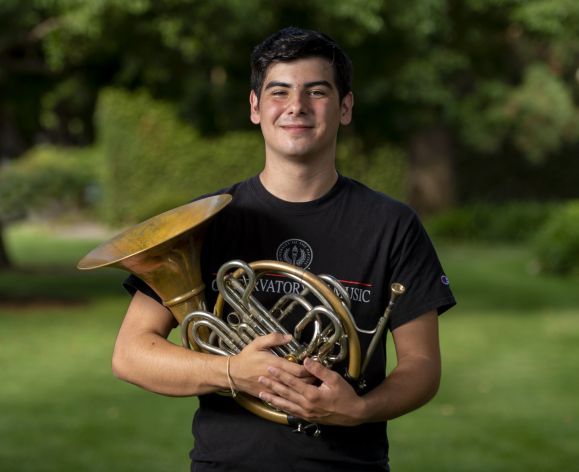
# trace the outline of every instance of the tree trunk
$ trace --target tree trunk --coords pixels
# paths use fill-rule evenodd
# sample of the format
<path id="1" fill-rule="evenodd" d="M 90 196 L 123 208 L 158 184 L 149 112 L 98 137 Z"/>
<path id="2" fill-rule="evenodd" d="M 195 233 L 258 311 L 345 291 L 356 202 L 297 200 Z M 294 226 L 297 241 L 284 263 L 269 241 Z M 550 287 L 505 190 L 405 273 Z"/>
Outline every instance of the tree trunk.
<path id="1" fill-rule="evenodd" d="M 10 259 L 8 253 L 5 242 L 4 233 L 4 226 L 0 220 L 0 270 L 12 268 L 12 264 Z"/>
<path id="2" fill-rule="evenodd" d="M 409 204 L 422 216 L 433 214 L 453 207 L 455 203 L 455 191 L 453 167 L 453 147 L 451 135 L 447 130 L 441 127 L 431 127 L 418 132 L 410 139 L 409 154 Z"/>

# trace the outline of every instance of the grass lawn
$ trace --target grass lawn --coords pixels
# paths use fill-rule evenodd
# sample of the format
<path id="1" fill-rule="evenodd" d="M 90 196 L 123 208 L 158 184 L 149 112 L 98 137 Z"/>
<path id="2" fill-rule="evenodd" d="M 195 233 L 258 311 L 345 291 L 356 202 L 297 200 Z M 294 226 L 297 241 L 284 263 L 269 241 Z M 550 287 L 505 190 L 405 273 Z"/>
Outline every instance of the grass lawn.
<path id="1" fill-rule="evenodd" d="M 188 470 L 188 451 L 192 446 L 189 423 L 197 404 L 196 398 L 166 398 L 146 392 L 117 380 L 111 375 L 110 360 L 114 340 L 129 299 L 120 286 L 125 274 L 114 269 L 81 273 L 74 268 L 75 262 L 98 242 L 93 240 L 71 240 L 24 227 L 14 229 L 9 235 L 14 257 L 19 267 L 17 271 L 0 273 L 0 369 L 2 376 L 0 387 L 0 471 L 167 471 Z"/>
<path id="2" fill-rule="evenodd" d="M 114 379 L 110 371 L 110 356 L 115 336 L 128 300 L 119 285 L 125 273 L 113 269 L 83 273 L 73 270 L 74 263 L 95 244 L 95 240 L 67 239 L 46 231 L 34 231 L 26 227 L 14 227 L 9 234 L 11 249 L 20 268 L 16 271 L 0 273 L 0 471 L 188 471 L 187 453 L 191 446 L 190 422 L 197 400 L 156 396 Z M 460 305 L 440 319 L 444 366 L 443 384 L 437 397 L 424 408 L 389 423 L 392 471 L 575 471 L 579 460 L 579 377 L 575 369 L 579 355 L 579 279 L 558 279 L 531 275 L 529 257 L 524 248 L 440 244 L 440 253 Z"/>
<path id="3" fill-rule="evenodd" d="M 443 381 L 438 396 L 424 408 L 389 423 L 392 446 L 391 462 L 394 470 L 407 471 L 549 471 L 576 470 L 579 459 L 579 377 L 576 372 L 579 353 L 579 280 L 542 277 L 531 274 L 532 261 L 527 251 L 519 247 L 476 247 L 465 245 L 440 245 L 440 252 L 459 303 L 457 307 L 440 318 L 441 340 L 443 355 Z"/>

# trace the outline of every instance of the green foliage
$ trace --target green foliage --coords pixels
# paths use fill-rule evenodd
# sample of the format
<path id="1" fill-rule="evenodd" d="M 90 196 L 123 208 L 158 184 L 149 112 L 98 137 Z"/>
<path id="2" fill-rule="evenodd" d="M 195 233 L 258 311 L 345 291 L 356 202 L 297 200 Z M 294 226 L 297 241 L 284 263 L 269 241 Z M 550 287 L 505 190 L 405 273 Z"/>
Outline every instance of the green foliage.
<path id="1" fill-rule="evenodd" d="M 414 133 L 418 127 L 434 125 L 443 121 L 470 152 L 494 153 L 513 148 L 532 162 L 543 161 L 570 143 L 577 143 L 578 113 L 576 101 L 573 96 L 578 48 L 576 23 L 579 19 L 579 8 L 573 0 L 537 0 L 525 2 L 510 0 L 468 0 L 461 2 L 434 0 L 405 2 L 394 0 L 384 4 L 386 30 L 375 38 L 377 45 L 368 45 L 375 54 L 380 54 L 384 61 L 377 65 L 372 54 L 362 59 L 371 61 L 364 72 L 371 76 L 358 104 L 365 107 L 372 104 L 364 101 L 378 100 L 383 105 L 376 117 L 393 124 L 389 128 L 405 135 Z M 505 155 L 506 159 L 517 157 Z"/>
<path id="2" fill-rule="evenodd" d="M 578 145 L 577 70 L 579 5 L 575 0 L 467 0 L 456 2 L 445 0 L 335 0 L 329 9 L 327 0 L 245 0 L 169 0 L 163 1 L 73 0 L 0 1 L 0 88 L 4 92 L 0 106 L 0 118 L 8 124 L 2 131 L 10 136 L 0 144 L 0 154 L 15 158 L 40 135 L 55 143 L 87 144 L 94 139 L 93 110 L 101 89 L 112 86 L 131 90 L 144 89 L 153 97 L 174 104 L 179 116 L 205 137 L 250 128 L 247 118 L 248 60 L 252 47 L 270 33 L 290 23 L 327 32 L 344 46 L 355 64 L 354 87 L 356 102 L 353 131 L 369 151 L 390 142 L 406 151 L 418 134 L 431 127 L 448 129 L 459 150 L 472 161 L 497 154 L 512 162 L 522 155 L 537 164 Z"/>
<path id="3" fill-rule="evenodd" d="M 30 211 L 40 212 L 47 211 L 61 211 L 85 207 L 90 204 L 88 191 L 97 179 L 97 159 L 94 149 L 63 148 L 48 146 L 40 146 L 30 151 L 23 157 L 11 165 L 5 167 L 0 170 L 0 220 L 7 221 L 23 216 Z"/>
<path id="4" fill-rule="evenodd" d="M 6 166 L 0 170 L 0 220 L 4 222 L 24 217 L 26 213 L 26 207 L 25 203 L 30 197 L 32 191 L 32 187 L 21 172 L 11 167 Z"/>
<path id="5" fill-rule="evenodd" d="M 381 10 L 384 0 L 335 0 L 332 5 L 333 10 L 332 14 L 339 18 L 351 23 L 354 29 L 358 29 L 373 32 L 379 31 L 383 25 L 383 19 L 381 16 Z M 318 8 L 323 8 L 328 6 L 325 0 L 314 0 Z"/>
<path id="6" fill-rule="evenodd" d="M 579 199 L 567 203 L 556 209 L 538 232 L 534 241 L 534 249 L 540 270 L 546 273 L 560 275 L 579 274 Z"/>
<path id="7" fill-rule="evenodd" d="M 497 152 L 506 140 L 511 140 L 515 148 L 533 162 L 539 162 L 545 160 L 547 156 L 555 152 L 565 144 L 575 142 L 578 136 L 579 113 L 574 104 L 572 93 L 563 80 L 542 64 L 536 63 L 527 68 L 522 82 L 519 86 L 511 87 L 502 82 L 494 80 L 481 83 L 477 92 L 472 94 L 457 106 L 458 116 L 465 123 L 461 129 L 461 135 L 465 142 L 478 151 L 486 153 Z"/>
<path id="8" fill-rule="evenodd" d="M 389 195 L 400 200 L 404 200 L 406 195 L 407 161 L 406 156 L 403 150 L 391 145 L 384 145 L 369 153 L 364 151 L 360 142 L 353 139 L 346 139 L 338 143 L 337 156 L 337 167 L 342 174 L 360 181 L 371 188 Z"/>
<path id="9" fill-rule="evenodd" d="M 412 40 L 419 46 L 439 36 L 441 32 L 448 30 L 450 26 L 446 0 L 391 0 L 384 3 L 385 15 L 391 25 L 404 34 L 409 33 L 415 37 Z"/>
<path id="10" fill-rule="evenodd" d="M 576 30 L 579 19 L 579 4 L 574 0 L 533 0 L 535 1 L 520 2 L 514 12 L 513 19 L 521 23 L 530 31 L 541 35 L 544 37 L 558 37 L 576 34 Z"/>
<path id="11" fill-rule="evenodd" d="M 506 105 L 509 120 L 513 125 L 513 139 L 516 146 L 525 155 L 533 161 L 538 161 L 560 148 L 565 141 L 571 141 L 579 136 L 577 129 L 579 125 L 579 112 L 575 109 L 571 93 L 562 80 L 554 74 L 544 65 L 534 64 L 527 69 L 523 83 L 513 92 L 509 101 Z"/>
<path id="12" fill-rule="evenodd" d="M 35 13 L 23 30 L 33 30 L 34 46 L 38 61 L 37 68 L 58 81 L 69 81 L 69 88 L 54 91 L 51 81 L 42 81 L 39 100 L 29 114 L 42 116 L 40 127 L 50 126 L 54 135 L 55 113 L 65 129 L 69 127 L 68 121 L 80 117 L 84 124 L 73 123 L 73 130 L 85 129 L 83 137 L 91 139 L 91 108 L 102 87 L 111 86 L 146 89 L 155 97 L 176 103 L 182 116 L 204 134 L 215 134 L 248 127 L 246 107 L 249 70 L 248 61 L 252 47 L 268 33 L 288 24 L 298 24 L 333 32 L 339 24 L 345 42 L 355 44 L 365 40 L 369 32 L 379 32 L 383 23 L 381 16 L 382 0 L 335 0 L 329 10 L 325 0 L 269 2 L 265 0 L 217 0 L 213 1 L 185 0 L 170 0 L 159 2 L 147 0 L 118 1 L 114 0 L 83 1 L 77 0 L 29 0 L 27 8 L 14 5 L 7 15 L 13 22 L 30 15 L 31 6 Z M 2 63 L 2 35 L 0 31 L 0 70 Z M 78 139 L 83 136 L 67 135 L 66 139 Z"/>
<path id="13" fill-rule="evenodd" d="M 433 237 L 447 239 L 506 243 L 507 242 L 524 242 L 533 238 L 539 228 L 548 219 L 556 205 L 552 203 L 528 202 L 513 202 L 504 204 L 486 204 L 482 203 L 461 207 L 430 218 L 427 222 L 428 230 Z"/>
<path id="14" fill-rule="evenodd" d="M 132 94 L 118 89 L 107 89 L 101 96 L 98 109 L 98 126 L 101 145 L 106 161 L 103 179 L 104 207 L 106 220 L 117 223 L 128 223 L 142 220 L 167 209 L 183 204 L 200 195 L 211 192 L 254 174 L 259 170 L 263 157 L 262 140 L 258 132 L 244 132 L 232 133 L 220 138 L 204 139 L 192 128 L 177 118 L 174 108 L 169 104 L 153 100 L 146 92 Z"/>
<path id="15" fill-rule="evenodd" d="M 462 121 L 463 125 L 460 130 L 460 138 L 470 147 L 480 152 L 487 153 L 496 153 L 508 135 L 507 117 L 505 107 L 510 91 L 510 87 L 500 80 L 493 79 L 480 82 L 475 93 L 471 94 L 458 103 L 456 110 L 457 115 L 456 119 Z"/>

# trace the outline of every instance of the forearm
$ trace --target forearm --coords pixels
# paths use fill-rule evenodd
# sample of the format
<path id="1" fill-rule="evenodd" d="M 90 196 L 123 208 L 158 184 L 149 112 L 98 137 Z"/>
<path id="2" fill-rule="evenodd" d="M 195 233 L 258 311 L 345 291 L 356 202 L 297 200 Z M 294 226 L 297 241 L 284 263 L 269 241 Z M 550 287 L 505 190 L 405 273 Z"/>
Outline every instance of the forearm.
<path id="1" fill-rule="evenodd" d="M 197 352 L 171 343 L 167 338 L 171 332 L 177 325 L 171 313 L 164 307 L 149 297 L 137 291 L 130 304 L 118 334 L 113 355 L 112 369 L 117 377 L 153 392 L 174 396 L 189 396 L 205 394 L 232 388 L 256 396 L 261 389 L 258 379 L 267 373 L 268 366 L 272 365 L 286 369 L 298 378 L 309 377 L 304 367 L 274 355 L 270 348 L 288 343 L 290 338 L 277 333 L 259 337 L 248 345 L 238 354 L 229 358 L 229 377 L 228 373 L 228 357 Z"/>
<path id="2" fill-rule="evenodd" d="M 362 411 L 365 421 L 377 421 L 393 419 L 418 408 L 428 402 L 437 392 L 439 386 L 441 374 L 441 362 L 438 335 L 438 317 L 436 311 L 430 311 L 393 331 L 393 338 L 397 355 L 397 365 L 384 381 L 376 388 L 363 397 Z"/>
<path id="3" fill-rule="evenodd" d="M 440 381 L 440 361 L 436 360 L 426 359 L 415 359 L 411 362 L 399 364 L 379 386 L 362 396 L 359 409 L 360 423 L 389 420 L 396 418 L 416 409 L 425 404 L 434 397 L 438 389 Z"/>
<path id="4" fill-rule="evenodd" d="M 175 396 L 188 396 L 204 394 L 227 388 L 226 358 L 219 356 L 199 353 L 172 343 L 166 338 L 177 325 L 173 315 L 164 307 L 149 297 L 140 292 L 136 292 L 129 306 L 116 340 L 112 363 L 113 373 L 119 378 L 156 393 Z"/>
<path id="5" fill-rule="evenodd" d="M 158 334 L 152 333 L 141 333 L 116 343 L 112 361 L 113 372 L 118 378 L 156 393 L 173 396 L 188 396 L 199 395 L 229 389 L 226 371 L 226 357 L 192 351 L 172 343 Z"/>

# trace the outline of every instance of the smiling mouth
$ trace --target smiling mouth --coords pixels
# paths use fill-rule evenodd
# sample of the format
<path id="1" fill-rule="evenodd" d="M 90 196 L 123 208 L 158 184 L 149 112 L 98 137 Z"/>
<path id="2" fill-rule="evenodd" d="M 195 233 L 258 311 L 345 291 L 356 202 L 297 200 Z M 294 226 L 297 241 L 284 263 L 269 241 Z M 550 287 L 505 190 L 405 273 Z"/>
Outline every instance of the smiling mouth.
<path id="1" fill-rule="evenodd" d="M 303 130 L 312 129 L 315 127 L 308 125 L 301 125 L 296 124 L 292 125 L 283 125 L 280 127 L 286 130 L 297 130 L 295 131 Z"/>

